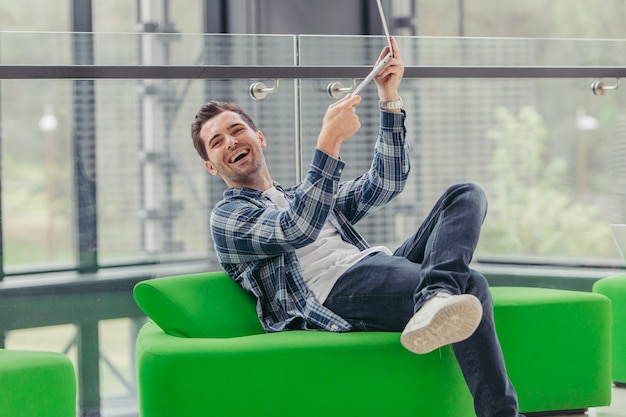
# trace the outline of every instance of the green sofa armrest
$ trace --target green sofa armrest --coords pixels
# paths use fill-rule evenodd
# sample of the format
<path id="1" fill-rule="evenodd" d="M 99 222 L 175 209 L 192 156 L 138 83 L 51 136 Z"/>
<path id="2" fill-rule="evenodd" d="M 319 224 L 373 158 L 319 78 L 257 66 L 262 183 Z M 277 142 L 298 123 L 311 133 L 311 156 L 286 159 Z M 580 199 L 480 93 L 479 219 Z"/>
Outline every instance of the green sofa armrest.
<path id="1" fill-rule="evenodd" d="M 265 333 L 257 317 L 255 299 L 247 293 L 223 271 L 158 278 L 139 282 L 134 289 L 134 298 L 143 312 L 168 334 L 181 337 L 194 338 L 228 338 Z"/>

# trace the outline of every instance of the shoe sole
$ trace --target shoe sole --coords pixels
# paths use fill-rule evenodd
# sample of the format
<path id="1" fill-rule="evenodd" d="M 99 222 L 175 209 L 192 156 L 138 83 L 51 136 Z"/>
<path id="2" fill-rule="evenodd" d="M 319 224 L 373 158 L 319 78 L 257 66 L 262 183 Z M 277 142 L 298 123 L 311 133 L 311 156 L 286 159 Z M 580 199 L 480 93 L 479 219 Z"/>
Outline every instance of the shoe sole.
<path id="1" fill-rule="evenodd" d="M 419 354 L 423 354 L 428 353 L 442 346 L 462 341 L 470 337 L 479 325 L 482 318 L 482 307 L 479 300 L 475 297 L 470 295 L 461 295 L 450 299 L 449 303 L 442 306 L 433 316 L 429 323 L 417 329 L 403 332 L 401 338 L 401 343 L 407 350 Z"/>

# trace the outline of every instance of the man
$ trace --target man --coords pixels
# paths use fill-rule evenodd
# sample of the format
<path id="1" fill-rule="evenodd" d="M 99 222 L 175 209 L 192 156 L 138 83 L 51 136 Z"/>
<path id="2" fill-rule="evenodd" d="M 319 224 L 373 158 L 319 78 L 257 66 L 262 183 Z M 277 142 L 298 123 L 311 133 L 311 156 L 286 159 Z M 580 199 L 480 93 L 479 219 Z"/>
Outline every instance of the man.
<path id="1" fill-rule="evenodd" d="M 229 187 L 211 215 L 211 230 L 220 262 L 233 279 L 257 298 L 259 317 L 267 332 L 297 329 L 313 329 L 331 331 L 402 331 L 401 342 L 407 349 L 416 353 L 426 353 L 446 344 L 451 344 L 474 399 L 477 416 L 518 417 L 517 396 L 507 376 L 493 321 L 493 305 L 485 278 L 469 267 L 488 205 L 481 189 L 471 184 L 456 185 L 448 189 L 415 234 L 393 253 L 385 247 L 370 247 L 352 226 L 360 220 L 398 195 L 404 187 L 410 167 L 402 103 L 398 90 L 404 71 L 396 41 L 392 40 L 395 57 L 375 79 L 381 104 L 380 131 L 370 170 L 352 181 L 340 182 L 344 162 L 339 159 L 341 145 L 358 131 L 360 123 L 355 109 L 362 99 L 358 96 L 348 96 L 330 105 L 325 115 L 310 168 L 302 184 L 285 189 L 272 180 L 263 153 L 268 144 L 263 134 L 245 112 L 231 103 L 210 102 L 201 108 L 192 125 L 192 139 L 209 172 L 222 178 Z M 379 60 L 388 53 L 387 46 L 381 53 Z"/>

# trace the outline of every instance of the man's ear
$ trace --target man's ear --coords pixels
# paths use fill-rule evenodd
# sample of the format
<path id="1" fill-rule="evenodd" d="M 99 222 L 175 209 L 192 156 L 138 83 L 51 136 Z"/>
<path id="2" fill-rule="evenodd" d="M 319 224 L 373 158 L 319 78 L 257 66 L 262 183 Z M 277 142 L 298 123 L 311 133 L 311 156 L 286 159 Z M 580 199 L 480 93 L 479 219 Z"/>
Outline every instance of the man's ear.
<path id="1" fill-rule="evenodd" d="M 262 149 L 265 149 L 267 145 L 266 140 L 263 133 L 259 130 L 258 132 L 257 130 L 257 135 L 259 139 Z"/>
<path id="2" fill-rule="evenodd" d="M 217 176 L 219 175 L 218 171 L 214 165 L 209 161 L 207 159 L 204 164 L 208 172 L 212 174 Z"/>

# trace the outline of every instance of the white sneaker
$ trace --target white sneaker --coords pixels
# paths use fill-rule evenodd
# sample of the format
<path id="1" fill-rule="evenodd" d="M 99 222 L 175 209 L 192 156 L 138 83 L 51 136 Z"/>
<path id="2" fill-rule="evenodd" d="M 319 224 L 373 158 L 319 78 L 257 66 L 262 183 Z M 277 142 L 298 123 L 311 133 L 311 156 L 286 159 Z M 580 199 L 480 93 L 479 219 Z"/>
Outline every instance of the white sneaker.
<path id="1" fill-rule="evenodd" d="M 480 323 L 482 316 L 482 306 L 479 300 L 475 296 L 467 294 L 459 295 L 451 295 L 445 292 L 441 292 L 427 301 L 414 315 L 407 324 L 401 335 L 401 343 L 409 351 L 420 354 L 428 353 L 442 346 L 464 340 L 472 335 Z"/>

